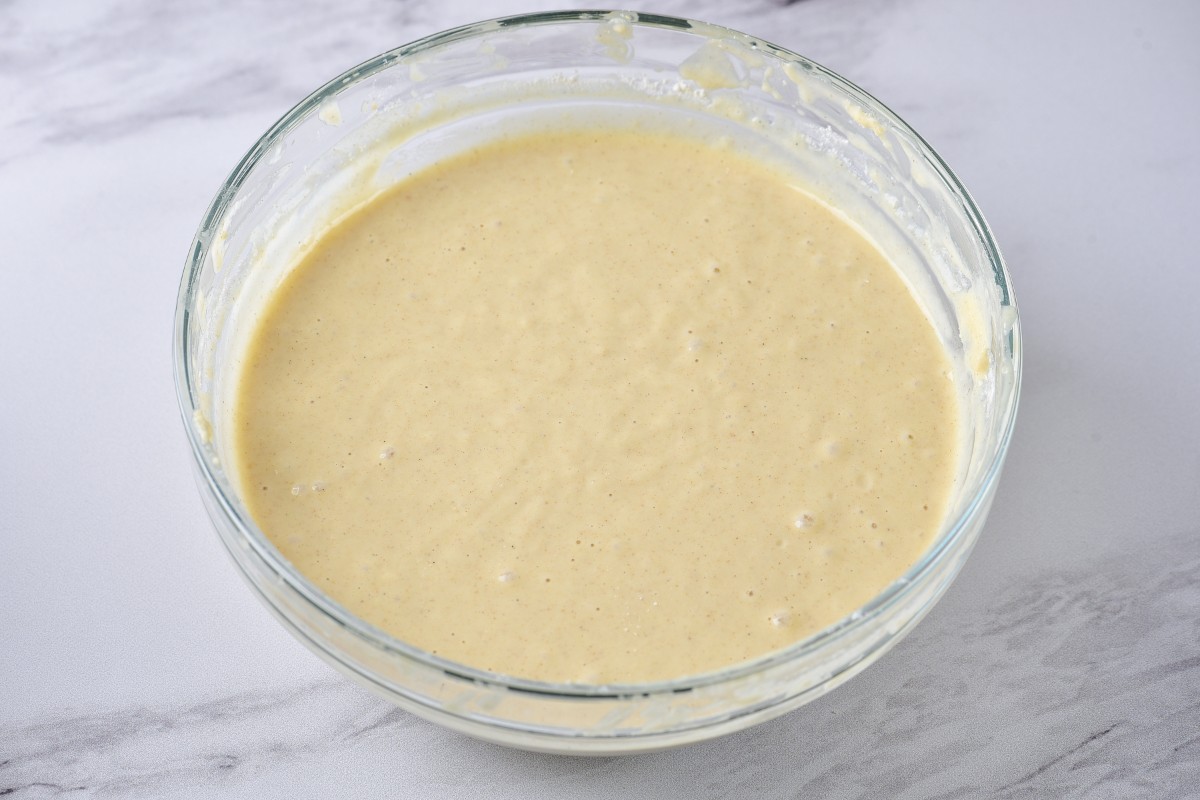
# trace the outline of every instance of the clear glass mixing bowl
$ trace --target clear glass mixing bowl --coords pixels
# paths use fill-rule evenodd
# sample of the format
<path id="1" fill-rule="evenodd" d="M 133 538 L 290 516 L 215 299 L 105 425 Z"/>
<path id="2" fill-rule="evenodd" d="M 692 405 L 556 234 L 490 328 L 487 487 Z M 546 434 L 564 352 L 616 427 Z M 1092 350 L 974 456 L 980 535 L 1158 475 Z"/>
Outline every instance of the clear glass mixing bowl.
<path id="1" fill-rule="evenodd" d="M 381 55 L 328 83 L 294 108 L 259 139 L 220 188 L 192 244 L 179 293 L 174 334 L 174 363 L 178 397 L 203 500 L 220 538 L 251 587 L 292 633 L 335 667 L 413 713 L 474 736 L 531 750 L 600 754 L 645 751 L 704 740 L 777 716 L 838 686 L 879 658 L 925 615 L 958 573 L 984 525 L 1013 427 L 1020 381 L 1021 339 L 1009 278 L 990 231 L 967 192 L 934 151 L 896 115 L 853 84 L 798 55 L 737 32 L 699 22 L 627 12 L 563 12 L 501 19 L 450 30 Z M 228 471 L 226 414 L 239 344 L 261 298 L 276 282 L 292 255 L 328 223 L 341 198 L 384 188 L 433 160 L 548 115 L 649 113 L 688 116 L 790 163 L 869 234 L 904 274 L 950 352 L 963 405 L 963 456 L 948 518 L 928 553 L 876 598 L 838 623 L 786 649 L 722 670 L 663 682 L 629 685 L 555 685 L 486 672 L 420 651 L 356 618 L 294 569 L 251 520 Z"/>

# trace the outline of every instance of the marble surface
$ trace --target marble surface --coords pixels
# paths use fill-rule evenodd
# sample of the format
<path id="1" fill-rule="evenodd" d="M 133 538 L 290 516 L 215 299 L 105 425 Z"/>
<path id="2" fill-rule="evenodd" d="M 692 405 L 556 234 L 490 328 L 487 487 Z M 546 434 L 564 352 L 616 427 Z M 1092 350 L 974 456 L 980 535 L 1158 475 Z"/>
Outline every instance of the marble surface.
<path id="1" fill-rule="evenodd" d="M 925 623 L 878 664 L 829 696 L 761 727 L 682 750 L 634 758 L 570 759 L 521 753 L 469 740 L 413 718 L 341 679 L 289 637 L 245 589 L 211 531 L 194 488 L 170 378 L 170 335 L 175 293 L 188 244 L 216 187 L 260 132 L 317 84 L 376 53 L 459 22 L 573 3 L 358 0 L 190 3 L 0 1 L 0 599 L 0 797 L 621 797 L 1174 798 L 1200 795 L 1200 337 L 1200 264 L 1195 254 L 1200 120 L 1200 5 L 1191 2 L 806 0 L 790 4 L 760 0 L 661 0 L 652 9 L 732 25 L 810 56 L 866 87 L 918 128 L 957 171 L 988 216 L 1008 259 L 1025 325 L 1027 357 L 1021 419 L 990 522 L 966 570 Z"/>

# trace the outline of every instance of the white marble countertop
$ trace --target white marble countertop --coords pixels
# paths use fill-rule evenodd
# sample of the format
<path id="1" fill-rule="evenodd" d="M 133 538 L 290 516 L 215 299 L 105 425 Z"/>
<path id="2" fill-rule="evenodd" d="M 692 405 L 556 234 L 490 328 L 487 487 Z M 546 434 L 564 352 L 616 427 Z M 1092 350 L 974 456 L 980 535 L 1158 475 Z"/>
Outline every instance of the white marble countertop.
<path id="1" fill-rule="evenodd" d="M 586 760 L 526 754 L 468 740 L 406 715 L 334 674 L 275 623 L 241 582 L 211 530 L 195 491 L 171 382 L 170 335 L 176 289 L 189 242 L 216 187 L 257 136 L 312 88 L 371 55 L 459 22 L 574 3 L 541 0 L 385 2 L 378 0 L 189 3 L 0 1 L 0 797 L 169 797 L 881 797 L 1179 797 L 1200 795 L 1200 276 L 1195 236 L 1200 220 L 1200 5 L 1192 2 L 806 0 L 789 5 L 769 0 L 660 0 L 652 9 L 728 24 L 815 58 L 875 93 L 928 138 L 975 194 L 1007 255 L 1025 325 L 1027 359 L 1021 417 L 993 514 L 971 562 L 931 617 L 881 662 L 831 695 L 775 721 L 710 743 L 646 757 Z"/>

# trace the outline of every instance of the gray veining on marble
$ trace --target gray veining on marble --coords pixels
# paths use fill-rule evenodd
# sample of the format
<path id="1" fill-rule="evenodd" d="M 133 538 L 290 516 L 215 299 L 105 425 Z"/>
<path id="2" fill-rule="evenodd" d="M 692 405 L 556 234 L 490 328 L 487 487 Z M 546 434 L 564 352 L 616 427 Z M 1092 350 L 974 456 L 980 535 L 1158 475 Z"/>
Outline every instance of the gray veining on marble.
<path id="1" fill-rule="evenodd" d="M 523 0 L 308 0 L 174 4 L 140 0 L 0 0 L 0 797 L 623 797 L 1200 798 L 1200 321 L 1200 262 L 1195 249 L 1200 125 L 1200 3 L 1011 0 L 1002 4 L 936 0 L 670 0 L 634 6 L 726 24 L 806 54 L 866 87 L 908 120 L 944 155 L 979 201 L 1009 260 L 1026 334 L 1026 379 L 1018 430 L 990 521 L 973 557 L 942 603 L 893 653 L 836 692 L 788 716 L 712 743 L 634 759 L 567 759 L 520 753 L 465 739 L 403 714 L 339 678 L 284 633 L 241 584 L 208 526 L 193 487 L 171 387 L 168 340 L 176 286 L 187 245 L 217 185 L 261 132 L 309 91 L 350 66 L 415 38 L 482 18 L 591 3 Z"/>

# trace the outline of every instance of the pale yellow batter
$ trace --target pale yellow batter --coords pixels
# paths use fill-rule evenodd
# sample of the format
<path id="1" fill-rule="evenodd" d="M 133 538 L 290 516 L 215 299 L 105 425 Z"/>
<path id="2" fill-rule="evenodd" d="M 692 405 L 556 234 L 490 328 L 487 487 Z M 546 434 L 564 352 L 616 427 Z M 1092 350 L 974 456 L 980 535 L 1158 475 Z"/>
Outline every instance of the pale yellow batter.
<path id="1" fill-rule="evenodd" d="M 841 618 L 874 596 L 923 554 L 943 519 L 956 462 L 957 410 L 946 354 L 896 270 L 855 229 L 765 163 L 679 135 L 625 130 L 531 134 L 486 146 L 418 174 L 342 222 L 293 270 L 270 302 L 247 350 L 234 413 L 235 450 L 244 496 L 257 523 L 296 567 L 352 612 L 417 647 L 472 666 L 530 678 L 588 683 L 666 679 L 718 668 L 781 648 Z"/>

